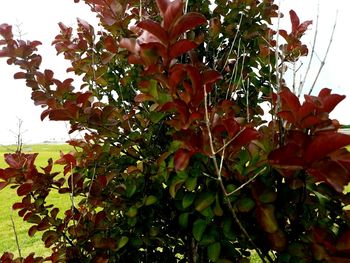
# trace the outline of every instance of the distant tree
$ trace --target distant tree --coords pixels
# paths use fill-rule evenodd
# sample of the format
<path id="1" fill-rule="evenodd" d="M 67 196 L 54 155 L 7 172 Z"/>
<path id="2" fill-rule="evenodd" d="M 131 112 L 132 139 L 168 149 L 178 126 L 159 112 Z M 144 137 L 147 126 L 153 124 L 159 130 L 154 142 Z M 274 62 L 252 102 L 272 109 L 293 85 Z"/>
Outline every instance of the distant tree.
<path id="1" fill-rule="evenodd" d="M 34 103 L 44 108 L 41 118 L 56 121 L 70 121 L 71 132 L 84 131 L 84 138 L 69 141 L 76 151 L 63 154 L 55 163 L 63 166 L 63 177 L 52 171 L 54 160 L 49 160 L 47 167 L 39 168 L 35 165 L 36 154 L 27 154 L 20 151 L 4 155 L 9 168 L 0 169 L 0 188 L 10 186 L 15 188 L 22 201 L 13 205 L 23 219 L 32 224 L 28 232 L 29 236 L 41 234 L 45 246 L 53 250 L 47 261 L 58 262 L 247 262 L 253 249 L 266 262 L 348 262 L 350 258 L 350 242 L 349 213 L 345 208 L 350 199 L 343 189 L 350 182 L 350 154 L 344 147 L 350 144 L 350 136 L 339 133 L 339 121 L 330 119 L 329 114 L 344 97 L 323 88 L 317 96 L 305 95 L 303 104 L 287 85 L 282 75 L 287 65 L 308 54 L 308 48 L 300 41 L 312 21 L 301 22 L 294 10 L 290 11 L 292 31 L 272 30 L 271 20 L 279 15 L 278 6 L 271 0 L 257 0 L 215 1 L 213 9 L 210 0 L 174 1 L 165 0 L 147 1 L 84 0 L 101 21 L 99 31 L 80 18 L 76 31 L 60 22 L 60 32 L 53 42 L 58 53 L 71 62 L 69 70 L 84 80 L 80 88 L 73 87 L 73 79 L 57 80 L 52 70 L 40 70 L 42 57 L 36 51 L 41 42 L 15 40 L 10 25 L 0 24 L 0 56 L 21 69 L 14 77 L 26 80 L 26 85 L 31 88 Z M 59 217 L 59 209 L 46 200 L 52 191 L 80 199 Z M 21 262 L 9 252 L 0 257 L 2 262 Z M 271 120 L 264 121 L 263 103 L 269 103 Z M 43 262 L 43 258 L 31 254 L 22 262 Z"/>

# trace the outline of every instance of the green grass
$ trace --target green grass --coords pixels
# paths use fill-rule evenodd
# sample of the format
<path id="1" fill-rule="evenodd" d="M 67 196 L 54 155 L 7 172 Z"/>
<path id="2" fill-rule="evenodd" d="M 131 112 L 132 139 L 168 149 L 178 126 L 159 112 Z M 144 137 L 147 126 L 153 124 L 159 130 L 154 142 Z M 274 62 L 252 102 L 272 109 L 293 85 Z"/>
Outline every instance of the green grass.
<path id="1" fill-rule="evenodd" d="M 27 232 L 31 224 L 24 222 L 22 218 L 18 216 L 17 211 L 12 211 L 12 205 L 16 202 L 21 201 L 21 197 L 18 197 L 16 193 L 16 189 L 12 189 L 7 187 L 0 191 L 0 247 L 0 256 L 6 251 L 11 252 L 18 256 L 18 249 L 16 243 L 16 236 L 17 235 L 22 256 L 28 255 L 31 252 L 35 252 L 36 255 L 45 256 L 49 254 L 49 252 L 44 246 L 39 232 L 32 238 L 28 236 Z M 67 154 L 72 148 L 68 145 L 42 144 L 37 145 L 27 145 L 23 147 L 23 152 L 27 153 L 38 152 L 39 154 L 36 160 L 37 167 L 43 167 L 47 165 L 47 161 L 50 157 L 55 160 L 59 158 L 60 150 Z M 68 195 L 59 195 L 58 193 L 52 192 L 52 196 L 49 200 L 60 208 L 68 208 L 70 201 Z M 0 146 L 0 168 L 6 167 L 3 157 L 4 153 L 14 152 L 16 150 L 16 146 Z M 61 166 L 58 165 L 54 166 L 54 170 L 60 171 Z M 12 217 L 15 225 L 16 231 L 15 235 L 11 217 Z"/>

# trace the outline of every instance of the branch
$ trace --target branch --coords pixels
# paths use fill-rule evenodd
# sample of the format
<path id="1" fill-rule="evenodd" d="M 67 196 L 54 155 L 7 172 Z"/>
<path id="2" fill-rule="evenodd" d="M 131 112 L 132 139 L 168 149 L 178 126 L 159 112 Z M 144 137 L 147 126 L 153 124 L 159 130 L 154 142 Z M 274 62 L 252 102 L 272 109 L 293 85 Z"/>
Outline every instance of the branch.
<path id="1" fill-rule="evenodd" d="M 307 67 L 303 81 L 300 84 L 298 91 L 298 97 L 300 97 L 307 77 L 309 73 L 315 52 L 315 48 L 317 39 L 319 22 L 319 11 L 320 5 L 318 0 L 317 13 L 316 21 L 315 32 L 312 47 L 312 49 L 309 62 Z"/>
<path id="2" fill-rule="evenodd" d="M 333 41 L 333 38 L 335 31 L 337 23 L 338 11 L 336 12 L 336 16 L 332 31 L 331 35 L 326 52 L 324 57 L 321 63 L 320 67 L 313 83 L 308 93 L 309 96 L 312 92 L 315 86 L 321 72 L 325 64 L 330 48 L 331 45 Z"/>
<path id="3" fill-rule="evenodd" d="M 234 194 L 243 188 L 251 182 L 257 177 L 262 174 L 262 173 L 266 171 L 266 167 L 263 168 L 263 169 L 258 172 L 251 178 L 240 186 L 233 191 L 229 193 L 226 193 L 226 196 L 230 196 Z"/>
<path id="4" fill-rule="evenodd" d="M 21 251 L 20 247 L 17 233 L 14 221 L 12 216 L 12 212 L 10 215 L 10 216 L 12 224 L 12 227 L 14 232 L 16 245 L 18 250 L 19 256 L 21 258 L 21 262 L 22 262 L 22 258 Z"/>

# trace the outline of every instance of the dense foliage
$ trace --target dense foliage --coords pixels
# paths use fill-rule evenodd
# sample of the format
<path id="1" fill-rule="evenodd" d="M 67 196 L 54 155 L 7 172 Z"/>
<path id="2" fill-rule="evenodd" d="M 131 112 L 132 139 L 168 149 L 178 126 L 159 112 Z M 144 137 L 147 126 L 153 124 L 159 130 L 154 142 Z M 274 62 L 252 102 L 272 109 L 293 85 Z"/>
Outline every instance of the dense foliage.
<path id="1" fill-rule="evenodd" d="M 343 192 L 350 179 L 350 154 L 344 147 L 350 144 L 350 136 L 338 132 L 340 124 L 328 115 L 344 97 L 323 88 L 317 96 L 305 95 L 303 102 L 288 88 L 282 74 L 287 65 L 308 54 L 308 49 L 300 40 L 312 21 L 301 22 L 293 9 L 289 14 L 292 26 L 291 32 L 272 30 L 271 19 L 279 15 L 278 6 L 271 0 L 256 0 L 216 1 L 213 7 L 209 0 L 169 1 L 84 0 L 99 17 L 101 27 L 98 32 L 86 21 L 79 18 L 76 31 L 60 22 L 60 32 L 53 42 L 57 52 L 72 63 L 68 71 L 82 77 L 83 83 L 80 88 L 73 87 L 73 79 L 57 80 L 52 70 L 40 70 L 41 57 L 36 51 L 41 42 L 15 40 L 10 25 L 0 24 L 0 56 L 21 69 L 14 77 L 26 80 L 26 85 L 31 88 L 34 103 L 44 108 L 41 118 L 70 122 L 71 132 L 83 131 L 85 138 L 68 141 L 77 151 L 63 154 L 55 163 L 63 166 L 63 177 L 52 170 L 54 160 L 49 160 L 47 167 L 41 168 L 35 166 L 36 155 L 19 152 L 4 155 L 9 168 L 0 169 L 0 187 L 13 186 L 24 199 L 12 206 L 24 220 L 30 223 L 29 236 L 41 235 L 45 246 L 52 249 L 52 254 L 45 260 L 56 262 L 246 262 L 253 250 L 266 262 L 348 262 L 350 258 L 350 214 L 344 207 L 350 203 L 349 195 Z M 45 201 L 52 190 L 72 197 L 72 207 L 60 218 L 58 207 Z M 1 256 L 1 262 L 20 262 L 10 252 Z M 43 262 L 43 258 L 30 254 L 23 262 Z M 269 104 L 270 121 L 263 121 L 267 114 L 261 105 Z"/>

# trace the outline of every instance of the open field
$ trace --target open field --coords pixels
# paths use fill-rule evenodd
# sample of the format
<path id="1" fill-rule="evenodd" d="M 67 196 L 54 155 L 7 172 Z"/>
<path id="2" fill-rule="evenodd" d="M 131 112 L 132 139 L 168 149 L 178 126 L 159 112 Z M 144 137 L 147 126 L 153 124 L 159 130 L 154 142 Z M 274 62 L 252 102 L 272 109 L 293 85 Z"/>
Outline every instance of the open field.
<path id="1" fill-rule="evenodd" d="M 23 256 L 35 251 L 37 256 L 38 255 L 44 256 L 48 254 L 48 250 L 44 247 L 39 233 L 32 238 L 27 235 L 27 231 L 30 225 L 23 221 L 17 214 L 17 212 L 12 210 L 12 204 L 21 200 L 21 197 L 18 197 L 16 193 L 16 189 L 6 188 L 0 191 L 0 245 L 0 256 L 3 252 L 8 251 L 13 252 L 18 255 L 18 249 L 16 243 L 16 236 L 15 236 L 11 218 L 12 216 L 14 222 L 18 239 L 20 249 Z M 23 152 L 29 153 L 30 152 L 38 152 L 39 154 L 36 161 L 37 167 L 46 166 L 47 161 L 50 157 L 55 160 L 59 158 L 60 151 L 67 153 L 71 149 L 69 145 L 43 144 L 36 145 L 28 145 L 23 147 Z M 60 207 L 69 207 L 69 195 L 64 196 L 53 193 L 50 199 L 51 200 Z M 12 152 L 16 150 L 16 146 L 0 146 L 0 168 L 5 168 L 5 163 L 2 157 L 4 153 Z M 54 168 L 57 172 L 61 168 L 58 164 Z"/>

